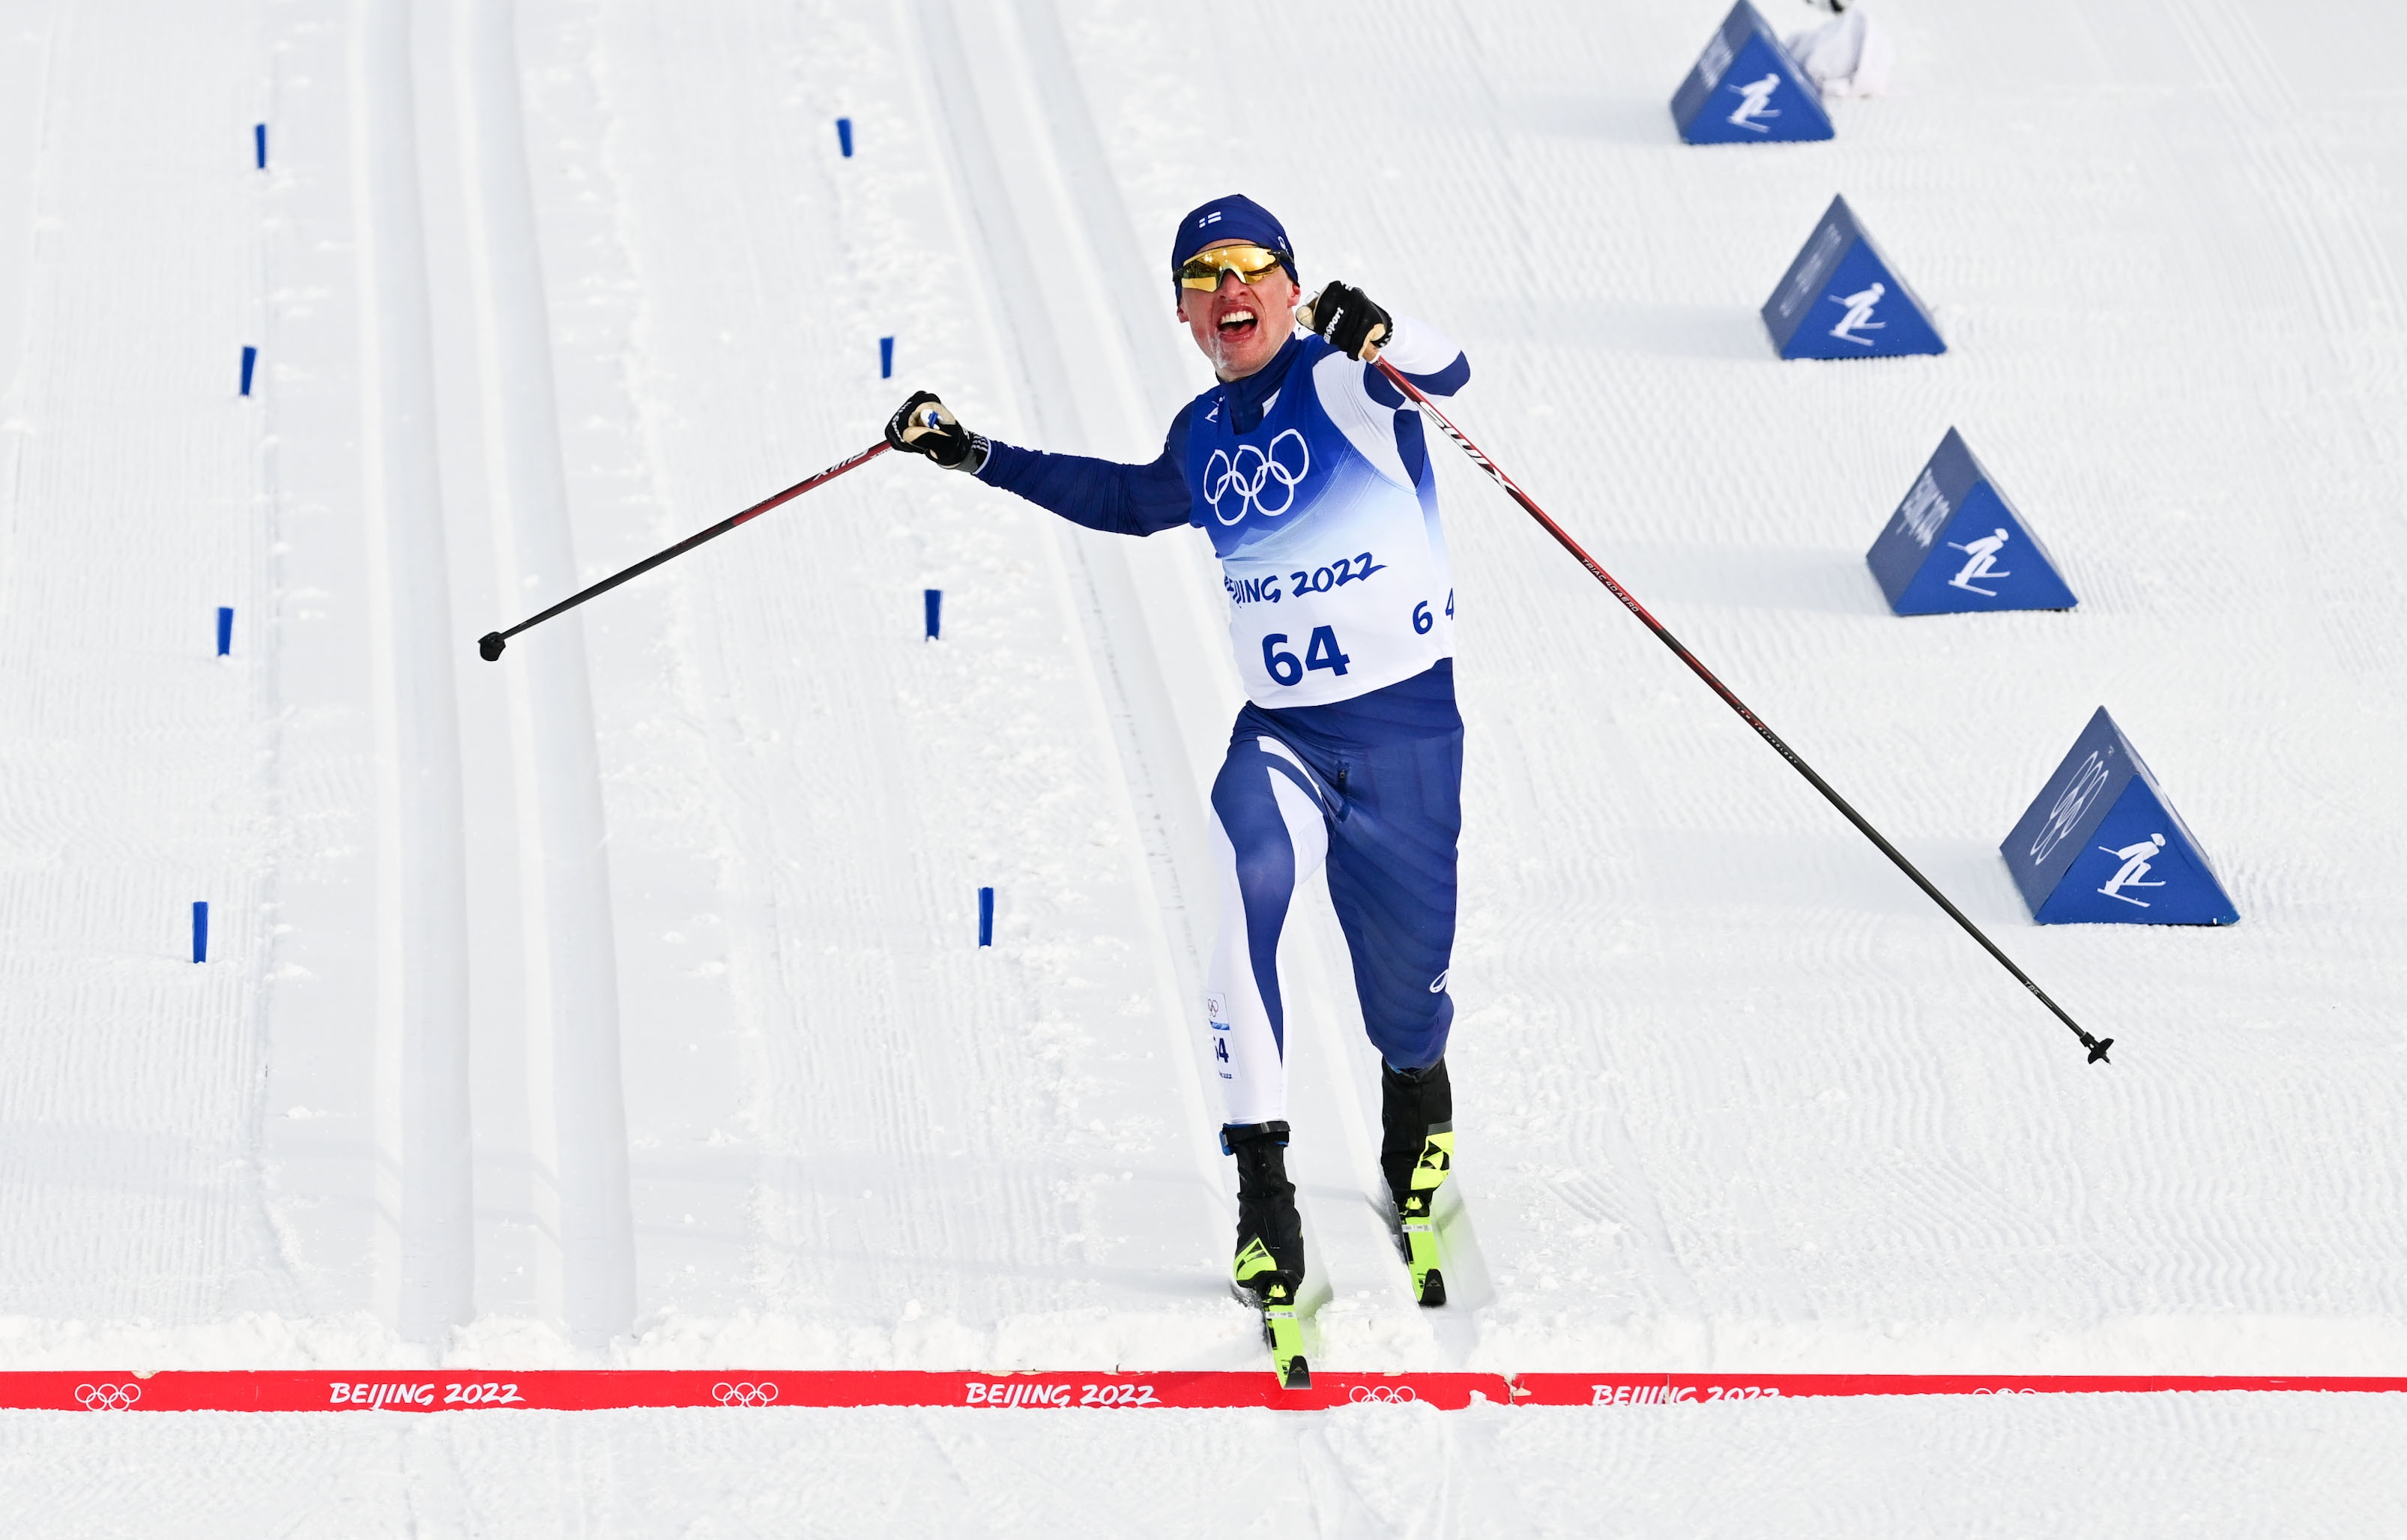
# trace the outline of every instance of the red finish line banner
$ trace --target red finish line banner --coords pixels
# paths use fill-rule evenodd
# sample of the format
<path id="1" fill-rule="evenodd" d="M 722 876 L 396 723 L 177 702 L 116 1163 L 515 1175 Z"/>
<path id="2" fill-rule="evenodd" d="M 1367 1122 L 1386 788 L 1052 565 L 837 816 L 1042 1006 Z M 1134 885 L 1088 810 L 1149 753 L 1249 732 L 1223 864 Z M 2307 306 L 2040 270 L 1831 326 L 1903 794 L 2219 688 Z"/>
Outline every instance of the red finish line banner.
<path id="1" fill-rule="evenodd" d="M 2237 1390 L 2262 1391 L 2407 1392 L 2407 1377 L 2345 1376 L 2044 1376 L 1795 1374 L 1782 1375 L 1588 1374 L 1521 1374 L 1510 1379 L 1515 1405 L 1632 1406 L 1730 1402 L 1752 1399 L 1935 1395 L 2069 1394 Z"/>
<path id="2" fill-rule="evenodd" d="M 769 1407 L 948 1406 L 990 1409 L 1228 1408 L 1323 1409 L 1358 1402 L 1425 1402 L 1444 1409 L 1461 1409 L 1477 1396 L 1501 1405 L 1513 1399 L 1503 1376 L 1460 1373 L 1386 1375 L 1316 1373 L 1311 1390 L 1286 1390 L 1265 1371 L 1183 1371 L 1148 1374 L 1075 1372 L 984 1375 L 955 1371 L 682 1371 L 546 1370 L 517 1372 L 163 1371 L 151 1375 L 45 1372 L 0 1373 L 0 1409 L 428 1412 L 501 1409 L 578 1410 L 644 1407 Z"/>
<path id="3" fill-rule="evenodd" d="M 2242 1391 L 2407 1392 L 2407 1377 L 2342 1376 L 1531 1374 L 1511 1376 L 1474 1373 L 1316 1374 L 1311 1390 L 1287 1390 L 1266 1371 L 1181 1371 L 1150 1375 L 1083 1372 L 983 1375 L 961 1372 L 805 1370 L 783 1371 L 587 1370 L 375 1372 L 301 1371 L 0 1372 L 0 1409 L 93 1411 L 409 1412 L 704 1407 L 957 1407 L 996 1410 L 1260 1408 L 1308 1411 L 1364 1403 L 1421 1404 L 1454 1411 L 1473 1405 L 1638 1407 L 1779 1398 L 2238 1390 Z"/>

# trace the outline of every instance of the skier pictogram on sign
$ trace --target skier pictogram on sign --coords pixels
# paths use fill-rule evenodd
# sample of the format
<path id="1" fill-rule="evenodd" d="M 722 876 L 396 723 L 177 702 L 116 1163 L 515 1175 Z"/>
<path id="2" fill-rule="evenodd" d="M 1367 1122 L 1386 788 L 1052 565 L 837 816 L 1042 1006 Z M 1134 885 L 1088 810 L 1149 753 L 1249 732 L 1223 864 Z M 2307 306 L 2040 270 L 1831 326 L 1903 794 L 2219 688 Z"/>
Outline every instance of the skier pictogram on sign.
<path id="1" fill-rule="evenodd" d="M 1897 273 L 1842 196 L 1835 198 L 1760 312 L 1783 359 L 1829 359 L 1943 353 L 1947 349 L 1923 305 Z"/>
<path id="2" fill-rule="evenodd" d="M 2235 924 L 2238 913 L 2193 836 L 2124 734 L 2102 706 L 2000 849 L 2039 924 L 2088 922 L 2210 925 Z"/>
<path id="3" fill-rule="evenodd" d="M 1909 616 L 1990 610 L 2073 608 L 2078 603 L 2046 549 L 1969 449 L 1958 431 L 1950 429 L 1867 554 L 1867 562 L 1895 613 Z"/>
<path id="4" fill-rule="evenodd" d="M 1817 90 L 1749 0 L 1739 0 L 1707 45 L 1672 101 L 1672 113 L 1682 138 L 1692 145 L 1831 139 L 1835 135 Z"/>

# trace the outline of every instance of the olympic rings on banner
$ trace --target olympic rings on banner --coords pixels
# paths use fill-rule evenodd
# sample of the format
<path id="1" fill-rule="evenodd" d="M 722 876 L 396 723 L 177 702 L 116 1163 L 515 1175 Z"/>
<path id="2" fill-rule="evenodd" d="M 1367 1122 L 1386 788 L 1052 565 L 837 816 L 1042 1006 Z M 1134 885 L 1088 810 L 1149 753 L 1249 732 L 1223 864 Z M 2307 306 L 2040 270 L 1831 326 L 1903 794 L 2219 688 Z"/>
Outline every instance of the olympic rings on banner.
<path id="1" fill-rule="evenodd" d="M 1380 1386 L 1356 1385 L 1349 1393 L 1349 1399 L 1357 1404 L 1377 1403 L 1402 1405 L 1417 1401 L 1417 1393 L 1410 1385 Z"/>
<path id="2" fill-rule="evenodd" d="M 1275 435 L 1267 453 L 1252 445 L 1240 445 L 1233 457 L 1227 450 L 1214 449 L 1204 472 L 1204 494 L 1223 525 L 1236 525 L 1254 513 L 1265 518 L 1278 518 L 1292 506 L 1298 486 L 1310 471 L 1309 447 L 1299 430 L 1287 429 Z M 1261 501 L 1261 492 L 1274 481 L 1284 490 L 1275 507 Z M 1233 513 L 1221 511 L 1222 499 L 1233 492 L 1238 502 Z M 1296 447 L 1290 455 L 1283 448 L 1291 439 Z"/>
<path id="3" fill-rule="evenodd" d="M 719 1383 L 713 1387 L 712 1396 L 721 1405 L 766 1406 L 776 1401 L 778 1390 L 775 1382 L 758 1382 Z"/>
<path id="4" fill-rule="evenodd" d="M 89 1411 L 121 1411 L 129 1409 L 140 1399 L 141 1390 L 137 1384 L 80 1384 L 74 1392 L 75 1399 Z"/>

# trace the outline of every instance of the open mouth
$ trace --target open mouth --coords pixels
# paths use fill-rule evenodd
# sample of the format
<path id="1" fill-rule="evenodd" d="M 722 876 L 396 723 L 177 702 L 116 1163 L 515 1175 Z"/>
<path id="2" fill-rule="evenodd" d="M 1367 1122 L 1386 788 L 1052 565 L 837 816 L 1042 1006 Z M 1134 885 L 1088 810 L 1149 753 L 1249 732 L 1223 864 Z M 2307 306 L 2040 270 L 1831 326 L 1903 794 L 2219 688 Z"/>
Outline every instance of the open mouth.
<path id="1" fill-rule="evenodd" d="M 1252 335 L 1259 330 L 1259 319 L 1251 308 L 1235 308 L 1220 317 L 1216 323 L 1218 335 L 1224 340 L 1235 340 Z"/>

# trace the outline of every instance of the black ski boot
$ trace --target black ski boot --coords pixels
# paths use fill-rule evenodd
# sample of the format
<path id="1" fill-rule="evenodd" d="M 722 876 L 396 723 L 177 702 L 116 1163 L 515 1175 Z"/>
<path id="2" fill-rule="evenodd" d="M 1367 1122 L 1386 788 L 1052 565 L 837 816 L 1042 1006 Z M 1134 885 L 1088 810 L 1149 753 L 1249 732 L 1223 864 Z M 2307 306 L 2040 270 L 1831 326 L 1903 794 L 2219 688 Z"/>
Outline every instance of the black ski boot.
<path id="1" fill-rule="evenodd" d="M 1383 1126 L 1381 1165 L 1392 1196 L 1417 1302 L 1426 1306 L 1444 1305 L 1446 1294 L 1432 1211 L 1436 1191 L 1451 1172 L 1454 1147 L 1450 1081 L 1443 1058 L 1425 1068 L 1403 1072 L 1382 1062 Z"/>
<path id="2" fill-rule="evenodd" d="M 1265 1335 L 1281 1384 L 1291 1389 L 1309 1387 L 1309 1367 L 1303 1354 L 1296 1304 L 1305 1271 L 1304 1247 L 1292 1186 L 1283 1168 L 1289 1124 L 1278 1121 L 1222 1128 L 1222 1148 L 1238 1162 L 1239 1213 L 1232 1276 L 1237 1286 L 1251 1296 L 1262 1311 Z"/>

